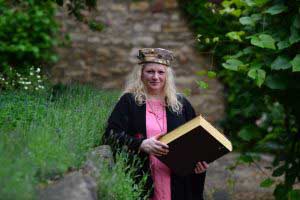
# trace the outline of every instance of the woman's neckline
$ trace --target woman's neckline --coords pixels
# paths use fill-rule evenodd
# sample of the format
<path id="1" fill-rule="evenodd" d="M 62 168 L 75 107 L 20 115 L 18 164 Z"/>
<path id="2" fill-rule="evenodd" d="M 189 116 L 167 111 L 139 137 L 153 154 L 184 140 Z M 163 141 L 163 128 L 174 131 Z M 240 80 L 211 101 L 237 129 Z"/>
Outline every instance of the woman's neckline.
<path id="1" fill-rule="evenodd" d="M 152 104 L 149 106 L 153 105 L 158 106 L 159 105 L 160 106 L 164 106 L 165 104 L 164 100 L 160 99 L 147 99 L 146 102 L 148 104 Z"/>

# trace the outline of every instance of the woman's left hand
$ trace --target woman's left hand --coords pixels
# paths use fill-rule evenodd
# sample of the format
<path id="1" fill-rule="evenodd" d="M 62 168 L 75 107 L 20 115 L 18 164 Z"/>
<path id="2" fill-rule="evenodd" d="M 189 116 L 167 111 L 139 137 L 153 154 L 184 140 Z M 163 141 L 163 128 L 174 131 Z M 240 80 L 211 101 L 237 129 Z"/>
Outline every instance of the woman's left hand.
<path id="1" fill-rule="evenodd" d="M 197 163 L 195 168 L 194 171 L 197 175 L 198 174 L 205 172 L 209 166 L 204 160 L 203 162 L 199 162 Z"/>

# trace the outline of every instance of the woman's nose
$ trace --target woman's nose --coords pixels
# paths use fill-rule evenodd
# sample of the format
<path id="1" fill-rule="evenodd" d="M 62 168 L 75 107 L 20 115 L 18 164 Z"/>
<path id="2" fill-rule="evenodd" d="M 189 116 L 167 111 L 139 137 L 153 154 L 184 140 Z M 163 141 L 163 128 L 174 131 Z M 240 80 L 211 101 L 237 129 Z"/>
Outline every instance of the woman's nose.
<path id="1" fill-rule="evenodd" d="M 158 79 L 158 73 L 154 73 L 153 75 L 153 79 Z"/>

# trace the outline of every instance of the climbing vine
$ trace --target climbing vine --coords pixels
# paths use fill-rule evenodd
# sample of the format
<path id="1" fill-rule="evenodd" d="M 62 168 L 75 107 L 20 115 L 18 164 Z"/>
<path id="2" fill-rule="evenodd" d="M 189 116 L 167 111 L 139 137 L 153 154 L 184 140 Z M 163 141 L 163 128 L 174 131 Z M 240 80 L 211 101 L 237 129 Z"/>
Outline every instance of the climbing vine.
<path id="1" fill-rule="evenodd" d="M 300 180 L 300 106 L 299 102 L 300 90 L 300 0 L 228 0 L 220 1 L 212 0 L 208 2 L 202 1 L 178 1 L 197 36 L 199 42 L 198 46 L 199 52 L 209 52 L 213 57 L 218 69 L 218 75 L 226 85 L 227 103 L 226 118 L 223 123 L 225 132 L 229 133 L 235 144 L 235 148 L 243 152 L 238 162 L 252 163 L 259 158 L 257 152 L 266 152 L 274 154 L 274 160 L 272 164 L 272 177 L 268 177 L 261 183 L 261 187 L 268 187 L 275 184 L 274 196 L 278 199 L 300 199 L 300 190 L 294 187 Z M 284 181 L 279 181 L 275 177 L 284 176 Z"/>

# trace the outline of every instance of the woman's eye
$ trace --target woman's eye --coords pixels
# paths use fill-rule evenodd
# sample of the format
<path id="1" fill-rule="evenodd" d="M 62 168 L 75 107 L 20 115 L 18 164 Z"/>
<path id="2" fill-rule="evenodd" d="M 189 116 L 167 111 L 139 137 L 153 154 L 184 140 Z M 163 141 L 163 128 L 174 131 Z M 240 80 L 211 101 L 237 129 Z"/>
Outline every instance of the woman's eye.
<path id="1" fill-rule="evenodd" d="M 159 74 L 164 74 L 166 72 L 163 71 L 159 71 Z"/>

